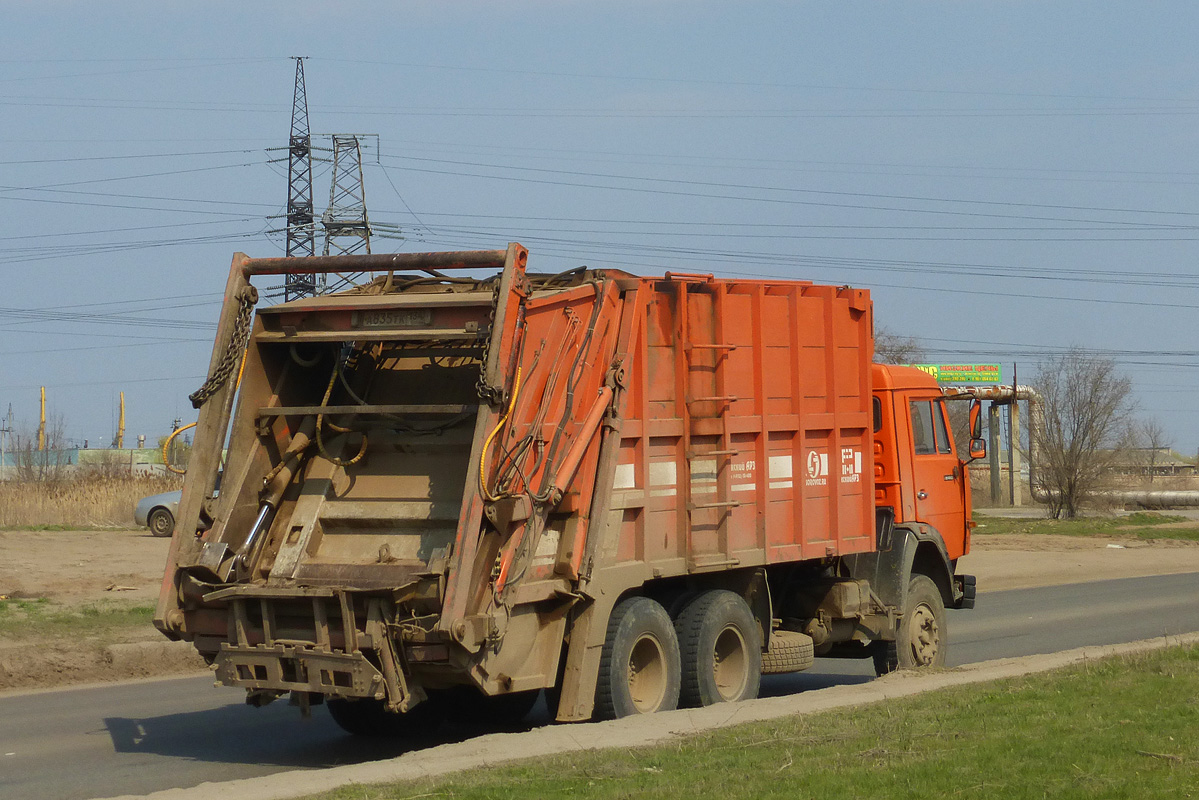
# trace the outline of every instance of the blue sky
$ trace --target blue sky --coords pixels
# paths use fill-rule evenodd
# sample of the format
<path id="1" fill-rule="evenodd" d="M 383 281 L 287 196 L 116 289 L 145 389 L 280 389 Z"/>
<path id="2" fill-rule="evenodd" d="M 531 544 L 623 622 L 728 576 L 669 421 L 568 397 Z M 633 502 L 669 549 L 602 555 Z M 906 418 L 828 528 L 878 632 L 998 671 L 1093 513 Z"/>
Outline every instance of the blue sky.
<path id="1" fill-rule="evenodd" d="M 1193 454 L 1199 439 L 1188 397 L 1198 389 L 1196 241 L 1199 199 L 1195 36 L 1199 12 L 1193 3 L 831 3 L 531 2 L 162 4 L 72 3 L 0 2 L 0 280 L 0 415 L 12 405 L 18 429 L 35 427 L 39 385 L 71 441 L 107 442 L 114 435 L 118 392 L 127 394 L 127 443 L 140 432 L 153 440 L 193 414 L 186 397 L 202 380 L 231 253 L 277 255 L 286 196 L 286 145 L 296 55 L 305 55 L 311 131 L 378 133 L 380 146 L 365 168 L 366 196 L 372 221 L 404 238 L 375 238 L 374 251 L 498 248 L 515 239 L 531 248 L 534 269 L 553 271 L 582 264 L 649 273 L 678 270 L 803 279 L 871 288 L 880 325 L 921 339 L 935 361 L 1018 363 L 1022 381 L 1032 377 L 1038 359 L 1075 344 L 1108 352 L 1134 381 L 1142 415 L 1158 419 L 1177 449 Z M 328 164 L 319 164 L 314 189 L 318 214 L 329 198 Z"/>

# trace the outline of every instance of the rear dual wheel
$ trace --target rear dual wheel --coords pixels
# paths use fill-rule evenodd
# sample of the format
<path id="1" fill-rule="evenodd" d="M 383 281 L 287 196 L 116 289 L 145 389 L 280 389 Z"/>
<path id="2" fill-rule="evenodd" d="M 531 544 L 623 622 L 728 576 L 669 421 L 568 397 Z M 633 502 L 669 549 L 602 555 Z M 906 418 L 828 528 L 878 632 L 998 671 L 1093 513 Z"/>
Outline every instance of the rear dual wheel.
<path id="1" fill-rule="evenodd" d="M 595 705 L 595 716 L 601 720 L 674 709 L 678 705 L 681 675 L 679 645 L 671 619 L 663 607 L 652 599 L 641 597 L 632 597 L 619 602 L 611 614 L 601 655 Z"/>
<path id="2" fill-rule="evenodd" d="M 662 605 L 646 597 L 631 597 L 618 604 L 612 612 L 602 653 L 594 714 L 597 718 L 608 719 L 674 709 L 680 705 L 702 706 L 757 697 L 761 672 L 761 635 L 756 621 L 744 599 L 731 591 L 715 590 L 701 593 L 688 601 L 673 623 Z"/>
<path id="3" fill-rule="evenodd" d="M 762 658 L 759 628 L 744 598 L 728 590 L 715 590 L 702 593 L 686 605 L 675 624 L 680 645 L 682 664 L 681 705 L 695 707 L 755 698 L 759 690 Z"/>

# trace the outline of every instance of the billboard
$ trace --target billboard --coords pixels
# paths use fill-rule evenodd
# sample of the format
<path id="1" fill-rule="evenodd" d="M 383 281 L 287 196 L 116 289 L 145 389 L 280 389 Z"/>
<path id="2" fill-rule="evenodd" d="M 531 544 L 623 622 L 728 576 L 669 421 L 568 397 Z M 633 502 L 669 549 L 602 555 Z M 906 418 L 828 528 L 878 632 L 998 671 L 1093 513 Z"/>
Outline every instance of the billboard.
<path id="1" fill-rule="evenodd" d="M 913 366 L 932 375 L 938 382 L 949 384 L 997 384 L 1002 382 L 1001 371 L 1001 364 L 914 364 Z"/>

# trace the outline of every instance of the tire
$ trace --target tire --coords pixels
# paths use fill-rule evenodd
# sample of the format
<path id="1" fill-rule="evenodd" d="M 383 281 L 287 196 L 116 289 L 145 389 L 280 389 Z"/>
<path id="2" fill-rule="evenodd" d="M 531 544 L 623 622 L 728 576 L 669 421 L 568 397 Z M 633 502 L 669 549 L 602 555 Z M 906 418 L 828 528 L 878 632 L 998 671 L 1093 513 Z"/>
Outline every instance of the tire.
<path id="1" fill-rule="evenodd" d="M 162 538 L 171 536 L 173 532 L 175 521 L 171 512 L 167 508 L 159 507 L 152 510 L 147 520 L 147 525 L 150 531 L 153 536 Z"/>
<path id="2" fill-rule="evenodd" d="M 685 607 L 675 623 L 680 648 L 682 671 L 680 706 L 696 707 L 755 698 L 759 691 L 762 659 L 760 635 L 757 623 L 745 600 L 734 592 L 723 590 L 712 590 L 699 595 Z"/>
<path id="3" fill-rule="evenodd" d="M 875 641 L 872 646 L 871 652 L 876 676 L 882 676 L 898 670 L 898 658 L 897 643 L 893 641 Z"/>
<path id="4" fill-rule="evenodd" d="M 779 674 L 795 672 L 810 668 L 814 662 L 814 645 L 810 636 L 797 632 L 785 630 L 772 631 L 769 650 L 762 655 L 761 673 L 766 674 Z"/>
<path id="5" fill-rule="evenodd" d="M 325 703 L 334 721 L 346 732 L 356 736 L 375 738 L 393 738 L 425 736 L 436 731 L 441 721 L 440 711 L 433 702 L 427 700 L 406 713 L 395 713 L 387 711 L 383 701 L 371 698 L 361 699 L 329 698 Z"/>
<path id="6" fill-rule="evenodd" d="M 915 574 L 910 580 L 896 642 L 876 642 L 872 652 L 876 674 L 881 675 L 900 669 L 913 669 L 944 667 L 947 638 L 945 607 L 940 591 L 929 577 Z"/>
<path id="7" fill-rule="evenodd" d="M 600 719 L 610 719 L 677 708 L 681 677 L 679 646 L 674 627 L 665 609 L 655 601 L 644 597 L 632 597 L 620 602 L 614 609 L 610 618 L 601 655 L 595 705 L 595 716 Z"/>

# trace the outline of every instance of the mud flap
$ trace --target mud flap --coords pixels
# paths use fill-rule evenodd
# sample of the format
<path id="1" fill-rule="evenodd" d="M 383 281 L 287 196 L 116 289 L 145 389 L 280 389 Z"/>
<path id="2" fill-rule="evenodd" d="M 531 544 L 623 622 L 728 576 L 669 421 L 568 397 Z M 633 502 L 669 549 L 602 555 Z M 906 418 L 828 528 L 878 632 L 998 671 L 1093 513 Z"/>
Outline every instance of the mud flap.
<path id="1" fill-rule="evenodd" d="M 975 575 L 960 574 L 954 575 L 954 600 L 953 607 L 960 609 L 971 609 L 975 607 L 976 593 L 976 579 Z"/>

